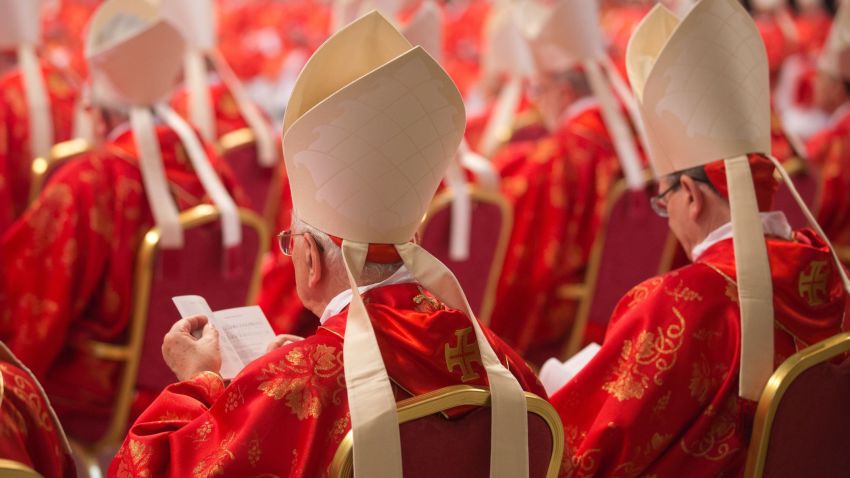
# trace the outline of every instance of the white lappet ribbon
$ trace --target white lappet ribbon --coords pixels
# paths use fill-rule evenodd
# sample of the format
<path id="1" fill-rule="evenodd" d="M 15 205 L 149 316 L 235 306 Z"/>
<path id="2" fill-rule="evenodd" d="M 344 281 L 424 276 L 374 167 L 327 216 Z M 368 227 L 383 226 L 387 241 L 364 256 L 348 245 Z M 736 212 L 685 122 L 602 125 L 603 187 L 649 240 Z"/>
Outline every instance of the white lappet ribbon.
<path id="1" fill-rule="evenodd" d="M 179 137 L 186 151 L 193 168 L 205 190 L 221 214 L 224 247 L 227 248 L 239 245 L 242 239 L 242 230 L 237 207 L 234 201 L 226 189 L 210 163 L 202 144 L 190 126 L 174 111 L 166 105 L 159 105 L 155 107 L 157 113 L 165 122 Z"/>
<path id="2" fill-rule="evenodd" d="M 187 87 L 189 117 L 204 139 L 209 142 L 215 142 L 217 138 L 215 115 L 209 88 L 207 67 L 204 53 L 197 49 L 190 49 L 185 53 L 184 64 L 184 74 Z"/>
<path id="3" fill-rule="evenodd" d="M 345 374 L 354 441 L 354 477 L 383 478 L 402 478 L 401 448 L 396 405 L 391 386 L 366 308 L 357 290 L 357 284 L 366 260 L 368 244 L 344 240 L 342 246 L 343 258 L 353 295 L 353 299 L 349 308 L 344 341 Z M 448 306 L 463 311 L 470 319 L 490 386 L 492 410 L 490 478 L 528 478 L 527 407 L 523 390 L 516 379 L 501 363 L 474 316 L 456 278 L 445 266 L 418 245 L 408 243 L 395 245 L 404 264 L 418 282 Z"/>
<path id="4" fill-rule="evenodd" d="M 502 88 L 495 102 L 490 116 L 477 146 L 478 151 L 485 157 L 493 157 L 500 145 L 507 140 L 511 133 L 514 120 L 522 98 L 523 80 L 521 76 L 513 75 Z"/>
<path id="5" fill-rule="evenodd" d="M 39 60 L 34 47 L 28 43 L 18 46 L 17 57 L 22 76 L 28 111 L 31 157 L 49 158 L 51 149 L 54 143 L 54 133 L 52 115 L 46 85 L 41 70 Z"/>

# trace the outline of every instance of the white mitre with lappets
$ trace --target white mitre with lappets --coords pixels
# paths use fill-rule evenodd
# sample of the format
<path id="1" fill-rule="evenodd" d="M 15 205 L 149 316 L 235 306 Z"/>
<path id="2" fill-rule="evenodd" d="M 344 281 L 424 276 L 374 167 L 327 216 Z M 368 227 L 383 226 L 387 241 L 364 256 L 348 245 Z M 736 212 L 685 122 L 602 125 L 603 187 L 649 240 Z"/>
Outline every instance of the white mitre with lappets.
<path id="1" fill-rule="evenodd" d="M 605 37 L 600 25 L 598 0 L 557 0 L 549 6 L 538 0 L 529 0 L 524 6 L 524 27 L 539 71 L 558 73 L 577 66 L 582 67 L 594 96 L 599 103 L 604 123 L 610 135 L 627 183 L 632 190 L 641 190 L 645 184 L 638 147 L 638 141 L 622 112 L 620 105 L 612 90 L 616 89 L 625 106 L 634 105 L 634 100 L 607 55 L 604 41 Z M 635 106 L 631 110 L 636 128 L 641 131 L 640 119 Z"/>
<path id="2" fill-rule="evenodd" d="M 17 62 L 20 70 L 28 114 L 30 136 L 29 140 L 32 157 L 47 158 L 54 143 L 54 134 L 51 107 L 36 48 L 40 43 L 41 26 L 40 11 L 46 0 L 0 0 L 0 49 L 16 50 Z"/>
<path id="3" fill-rule="evenodd" d="M 741 349 L 739 396 L 757 401 L 774 368 L 774 317 L 772 279 L 748 155 L 754 153 L 763 154 L 772 160 L 812 225 L 825 238 L 779 163 L 770 156 L 771 141 L 769 77 L 767 55 L 758 30 L 750 16 L 737 0 L 702 0 L 681 20 L 663 6 L 657 5 L 637 27 L 627 48 L 627 72 L 639 104 L 649 140 L 651 164 L 657 177 L 723 160 L 725 164 L 732 220 L 739 302 L 741 310 Z"/>
<path id="4" fill-rule="evenodd" d="M 147 198 L 156 224 L 161 232 L 161 247 L 169 249 L 181 248 L 184 244 L 183 232 L 179 222 L 179 210 L 169 188 L 164 170 L 159 142 L 155 131 L 154 114 L 171 127 L 180 138 L 194 170 L 207 193 L 221 213 L 224 247 L 232 247 L 241 243 L 241 229 L 235 204 L 211 165 L 203 147 L 190 126 L 168 107 L 166 102 L 178 80 L 181 69 L 185 43 L 183 37 L 176 27 L 164 17 L 158 7 L 147 1 L 129 0 L 108 0 L 97 9 L 89 23 L 85 52 L 93 82 L 93 98 L 109 97 L 109 107 L 120 107 L 129 110 L 130 123 L 139 155 L 139 165 Z"/>
<path id="5" fill-rule="evenodd" d="M 420 47 L 414 47 L 386 18 L 373 11 L 340 30 L 315 51 L 296 82 L 284 119 L 284 159 L 292 191 L 294 212 L 307 224 L 341 240 L 342 254 L 353 296 L 348 312 L 344 342 L 345 375 L 354 441 L 354 476 L 402 478 L 401 451 L 395 399 L 368 314 L 356 286 L 371 246 L 392 247 L 417 281 L 444 303 L 469 315 L 491 388 L 493 408 L 491 477 L 528 477 L 527 413 L 523 391 L 515 378 L 501 363 L 483 334 L 455 277 L 444 265 L 412 241 L 421 220 L 462 139 L 466 121 L 460 93 L 440 65 Z"/>
<path id="6" fill-rule="evenodd" d="M 831 75 L 835 78 L 844 81 L 850 81 L 850 2 L 844 1 L 840 5 L 837 13 L 833 21 L 827 41 L 819 57 L 817 66 L 821 70 Z"/>

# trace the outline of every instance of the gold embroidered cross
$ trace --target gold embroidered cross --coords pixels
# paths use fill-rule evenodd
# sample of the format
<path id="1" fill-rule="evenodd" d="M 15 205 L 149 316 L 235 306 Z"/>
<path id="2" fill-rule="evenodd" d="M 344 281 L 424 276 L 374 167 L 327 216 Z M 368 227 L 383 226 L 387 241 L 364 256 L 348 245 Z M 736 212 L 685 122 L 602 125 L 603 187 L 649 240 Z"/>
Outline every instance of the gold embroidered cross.
<path id="1" fill-rule="evenodd" d="M 469 335 L 472 331 L 472 327 L 455 331 L 455 335 L 457 339 L 455 347 L 450 347 L 448 343 L 445 346 L 445 360 L 448 371 L 451 372 L 455 367 L 459 367 L 462 375 L 460 380 L 464 383 L 479 378 L 479 374 L 472 369 L 472 365 L 475 361 L 480 364 L 479 351 L 477 342 L 467 340 Z"/>
<path id="2" fill-rule="evenodd" d="M 827 261 L 813 261 L 806 272 L 800 274 L 798 286 L 801 297 L 805 297 L 810 306 L 820 305 L 824 303 L 823 295 L 825 295 L 827 290 Z"/>

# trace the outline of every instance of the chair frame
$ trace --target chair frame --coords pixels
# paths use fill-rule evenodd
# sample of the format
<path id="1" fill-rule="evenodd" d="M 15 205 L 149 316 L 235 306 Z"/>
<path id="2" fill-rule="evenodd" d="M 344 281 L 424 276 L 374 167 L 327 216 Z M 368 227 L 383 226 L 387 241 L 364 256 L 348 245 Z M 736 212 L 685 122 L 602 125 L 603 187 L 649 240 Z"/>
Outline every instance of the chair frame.
<path id="1" fill-rule="evenodd" d="M 588 261 L 584 283 L 578 284 L 569 284 L 560 288 L 557 293 L 561 298 L 578 300 L 579 304 L 576 318 L 569 336 L 561 355 L 561 359 L 565 360 L 572 356 L 579 351 L 587 325 L 597 285 L 605 244 L 608 234 L 610 217 L 614 207 L 620 199 L 628 190 L 628 185 L 625 179 L 619 179 L 607 196 L 603 213 L 603 225 L 594 241 Z M 658 275 L 663 274 L 671 270 L 678 242 L 673 234 L 669 231 L 659 264 Z"/>
<path id="2" fill-rule="evenodd" d="M 403 424 L 461 406 L 489 407 L 491 398 L 489 390 L 483 388 L 464 385 L 455 385 L 397 402 L 399 424 Z M 531 392 L 525 392 L 529 412 L 539 416 L 547 423 L 552 434 L 553 448 L 546 476 L 548 478 L 557 478 L 564 450 L 564 433 L 560 417 L 549 402 Z M 329 478 L 351 478 L 353 474 L 353 434 L 350 429 L 339 445 L 329 468 Z"/>
<path id="3" fill-rule="evenodd" d="M 30 167 L 30 186 L 28 200 L 28 204 L 32 204 L 38 197 L 44 187 L 48 173 L 68 160 L 86 153 L 93 149 L 91 144 L 86 140 L 82 138 L 77 138 L 58 143 L 52 146 L 50 150 L 49 157 L 35 157 Z"/>
<path id="4" fill-rule="evenodd" d="M 799 376 L 811 368 L 844 354 L 850 352 L 850 332 L 844 332 L 806 348 L 790 357 L 778 367 L 769 380 L 760 398 L 756 412 L 751 439 L 748 451 L 744 477 L 749 478 L 763 477 L 769 445 L 770 435 L 777 411 L 785 393 Z"/>
<path id="5" fill-rule="evenodd" d="M 9 478 L 42 478 L 42 475 L 35 470 L 17 461 L 0 458 L 0 477 Z"/>
<path id="6" fill-rule="evenodd" d="M 283 161 L 279 161 L 272 169 L 272 179 L 268 191 L 268 196 L 262 210 L 262 217 L 270 229 L 275 226 L 280 202 L 280 196 L 282 189 L 282 173 Z M 219 154 L 226 155 L 232 151 L 247 147 L 256 145 L 256 135 L 250 127 L 245 127 L 224 134 L 218 139 L 216 148 Z"/>
<path id="7" fill-rule="evenodd" d="M 146 234 L 137 252 L 135 268 L 131 318 L 128 331 L 128 339 L 126 345 L 118 345 L 94 341 L 89 341 L 85 344 L 93 356 L 102 359 L 125 362 L 112 417 L 105 433 L 99 440 L 92 444 L 73 443 L 75 450 L 88 465 L 95 464 L 98 452 L 112 446 L 120 444 L 125 434 L 140 364 L 153 278 L 153 267 L 161 237 L 161 232 L 158 227 L 153 227 Z M 246 300 L 248 304 L 255 303 L 260 284 L 260 269 L 263 258 L 269 247 L 270 239 L 267 227 L 261 218 L 252 211 L 241 208 L 238 211 L 241 224 L 246 225 L 255 230 L 259 238 L 259 244 L 253 270 L 253 275 Z M 220 218 L 220 213 L 213 205 L 203 204 L 189 209 L 181 213 L 179 218 L 181 227 L 186 230 L 208 224 Z"/>
<path id="8" fill-rule="evenodd" d="M 491 191 L 474 184 L 466 185 L 471 201 L 496 205 L 501 212 L 502 220 L 494 258 L 489 271 L 483 299 L 478 318 L 484 324 L 489 325 L 495 303 L 496 288 L 503 267 L 514 219 L 513 210 L 509 202 L 498 191 Z M 453 194 L 450 188 L 446 187 L 443 191 L 439 192 L 431 202 L 421 223 L 419 229 L 420 236 L 433 217 L 442 210 L 451 206 Z"/>

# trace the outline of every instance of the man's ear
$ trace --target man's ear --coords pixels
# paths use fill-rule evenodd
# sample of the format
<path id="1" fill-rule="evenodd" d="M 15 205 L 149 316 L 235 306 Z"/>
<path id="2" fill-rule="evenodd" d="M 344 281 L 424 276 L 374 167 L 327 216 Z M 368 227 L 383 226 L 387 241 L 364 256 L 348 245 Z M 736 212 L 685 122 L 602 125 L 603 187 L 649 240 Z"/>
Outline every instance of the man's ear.
<path id="1" fill-rule="evenodd" d="M 703 212 L 705 205 L 705 198 L 704 193 L 699 186 L 698 182 L 689 176 L 683 175 L 680 179 L 681 188 L 682 188 L 687 198 L 688 215 L 691 220 L 697 220 Z"/>
<path id="2" fill-rule="evenodd" d="M 322 254 L 315 238 L 309 233 L 305 233 L 303 237 L 305 241 L 306 249 L 306 264 L 308 275 L 308 284 L 311 288 L 317 286 L 321 280 L 323 272 Z"/>

